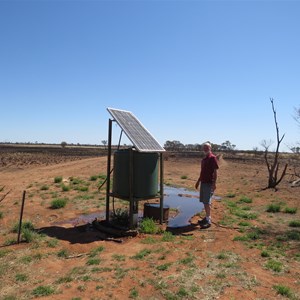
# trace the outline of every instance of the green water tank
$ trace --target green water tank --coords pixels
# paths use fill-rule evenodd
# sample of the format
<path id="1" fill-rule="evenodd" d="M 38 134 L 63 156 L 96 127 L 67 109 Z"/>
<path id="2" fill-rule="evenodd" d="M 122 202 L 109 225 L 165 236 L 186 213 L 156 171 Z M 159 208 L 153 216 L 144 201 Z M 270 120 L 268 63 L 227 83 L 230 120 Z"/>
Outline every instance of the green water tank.
<path id="1" fill-rule="evenodd" d="M 113 191 L 114 195 L 119 196 L 126 199 L 130 197 L 130 164 L 132 163 L 133 175 L 133 184 L 132 189 L 134 198 L 150 198 L 156 196 L 158 191 L 158 161 L 159 157 L 158 153 L 139 152 L 129 149 L 124 150 L 119 150 L 114 153 L 114 161 L 113 184 Z M 130 160 L 130 151 L 132 151 L 132 162 Z"/>

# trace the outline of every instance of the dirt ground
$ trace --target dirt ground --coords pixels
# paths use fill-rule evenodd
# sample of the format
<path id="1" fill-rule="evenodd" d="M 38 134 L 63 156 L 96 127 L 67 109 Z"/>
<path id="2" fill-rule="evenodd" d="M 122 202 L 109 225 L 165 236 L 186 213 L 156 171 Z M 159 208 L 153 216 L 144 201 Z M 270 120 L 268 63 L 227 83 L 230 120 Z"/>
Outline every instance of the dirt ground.
<path id="1" fill-rule="evenodd" d="M 102 235 L 87 223 L 87 218 L 105 211 L 105 189 L 97 190 L 106 172 L 106 156 L 72 156 L 37 152 L 32 154 L 17 151 L 13 154 L 1 151 L 0 184 L 0 271 L 0 299 L 161 299 L 300 299 L 300 187 L 290 187 L 291 176 L 286 176 L 277 190 L 263 189 L 267 184 L 268 174 L 263 159 L 238 159 L 220 158 L 216 195 L 222 199 L 214 202 L 212 211 L 213 225 L 208 229 L 202 231 L 196 223 L 202 215 L 196 211 L 190 226 L 169 232 L 165 223 L 158 234 L 139 233 L 136 237 L 121 238 L 116 241 L 103 240 Z M 193 190 L 199 171 L 200 157 L 166 156 L 164 162 L 164 182 L 168 185 L 184 187 Z M 23 191 L 26 191 L 23 221 L 33 225 L 34 229 L 27 236 L 23 233 L 21 243 L 16 244 L 17 234 L 16 230 L 20 215 Z M 66 199 L 66 206 L 58 209 L 50 208 L 54 199 Z M 294 169 L 291 164 L 288 173 L 292 173 Z M 54 182 L 61 176 L 62 182 Z"/>

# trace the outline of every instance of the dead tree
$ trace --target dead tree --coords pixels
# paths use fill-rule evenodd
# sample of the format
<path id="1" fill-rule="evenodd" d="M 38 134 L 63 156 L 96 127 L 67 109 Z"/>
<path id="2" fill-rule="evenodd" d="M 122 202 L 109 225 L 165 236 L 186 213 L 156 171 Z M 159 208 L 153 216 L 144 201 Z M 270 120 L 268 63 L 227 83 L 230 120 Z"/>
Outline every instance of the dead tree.
<path id="1" fill-rule="evenodd" d="M 262 145 L 265 149 L 265 151 L 264 156 L 268 171 L 269 176 L 268 177 L 268 186 L 265 188 L 272 188 L 276 189 L 276 188 L 285 176 L 288 164 L 286 163 L 280 176 L 278 175 L 280 163 L 279 162 L 279 151 L 280 145 L 285 135 L 284 133 L 280 138 L 279 131 L 279 129 L 277 121 L 276 111 L 274 106 L 274 102 L 273 98 L 270 98 L 275 123 L 276 131 L 277 142 L 276 149 L 274 155 L 275 156 L 270 157 L 268 149 L 269 149 L 270 144 L 268 144 L 264 141 Z"/>

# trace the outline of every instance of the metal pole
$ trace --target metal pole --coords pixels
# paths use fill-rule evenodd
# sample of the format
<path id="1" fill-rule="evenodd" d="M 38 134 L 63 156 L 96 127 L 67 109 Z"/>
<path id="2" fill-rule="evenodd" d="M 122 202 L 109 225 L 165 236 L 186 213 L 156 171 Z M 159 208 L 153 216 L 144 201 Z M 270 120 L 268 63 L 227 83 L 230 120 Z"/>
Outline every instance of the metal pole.
<path id="1" fill-rule="evenodd" d="M 133 222 L 134 204 L 133 185 L 133 176 L 134 178 L 133 169 L 133 150 L 134 149 L 130 148 L 129 157 L 129 200 L 130 204 L 129 209 L 129 221 L 130 229 L 133 229 L 134 226 Z"/>
<path id="2" fill-rule="evenodd" d="M 106 192 L 106 222 L 109 222 L 109 216 L 110 198 L 110 181 L 111 157 L 111 153 L 112 127 L 112 121 L 113 120 L 109 119 L 108 139 L 108 149 L 107 168 L 107 173 Z"/>
<path id="3" fill-rule="evenodd" d="M 24 189 L 23 194 L 22 203 L 20 217 L 19 223 L 18 236 L 17 242 L 18 244 L 20 243 L 20 239 L 22 226 L 22 221 L 24 208 L 25 200 L 26 191 Z"/>
<path id="4" fill-rule="evenodd" d="M 160 156 L 160 224 L 164 223 L 163 222 L 163 204 L 164 194 L 163 177 L 163 172 L 164 174 L 163 165 L 163 154 L 161 151 Z"/>

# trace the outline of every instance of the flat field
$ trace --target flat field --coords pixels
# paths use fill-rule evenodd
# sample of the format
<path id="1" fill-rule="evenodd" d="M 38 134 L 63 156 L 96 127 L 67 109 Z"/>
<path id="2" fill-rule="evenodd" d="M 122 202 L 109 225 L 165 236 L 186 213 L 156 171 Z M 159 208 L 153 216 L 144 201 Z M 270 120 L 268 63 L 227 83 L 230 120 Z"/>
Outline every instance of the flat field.
<path id="1" fill-rule="evenodd" d="M 300 187 L 290 187 L 295 169 L 299 171 L 299 160 L 291 159 L 287 174 L 276 190 L 266 189 L 268 174 L 263 157 L 251 157 L 244 154 L 220 157 L 220 166 L 216 194 L 221 197 L 221 201 L 214 201 L 212 210 L 213 224 L 209 229 L 201 230 L 196 222 L 204 215 L 196 211 L 189 227 L 169 231 L 165 225 L 156 224 L 159 233 L 148 234 L 139 232 L 137 236 L 118 239 L 121 243 L 110 240 L 103 240 L 103 234 L 87 225 L 87 219 L 105 211 L 105 188 L 98 189 L 106 175 L 107 156 L 97 149 L 49 147 L 0 147 L 0 299 L 183 299 L 300 299 Z M 201 156 L 166 154 L 164 161 L 164 184 L 193 189 L 198 176 Z M 16 243 L 23 192 L 26 190 L 21 243 Z M 124 207 L 124 202 L 116 200 L 116 207 Z"/>

